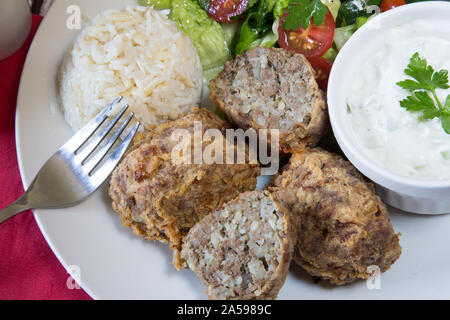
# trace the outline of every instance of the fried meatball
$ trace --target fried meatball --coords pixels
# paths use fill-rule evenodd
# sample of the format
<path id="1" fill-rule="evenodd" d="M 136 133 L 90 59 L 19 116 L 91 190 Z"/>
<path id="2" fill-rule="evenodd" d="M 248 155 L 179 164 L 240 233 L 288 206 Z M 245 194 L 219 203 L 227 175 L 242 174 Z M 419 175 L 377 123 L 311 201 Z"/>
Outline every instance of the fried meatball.
<path id="1" fill-rule="evenodd" d="M 280 204 L 275 202 L 268 191 L 254 191 L 244 193 L 204 218 L 190 230 L 185 239 L 181 255 L 186 260 L 188 265 L 201 279 L 207 288 L 207 294 L 210 299 L 275 299 L 285 281 L 292 256 L 292 251 L 295 244 L 295 226 Z"/>
<path id="2" fill-rule="evenodd" d="M 113 208 L 120 216 L 124 225 L 131 227 L 134 233 L 149 240 L 157 240 L 169 243 L 174 252 L 174 264 L 178 269 L 184 266 L 179 256 L 183 237 L 200 219 L 240 193 L 255 189 L 257 177 L 260 171 L 258 164 L 221 164 L 193 164 L 195 150 L 194 133 L 195 124 L 202 124 L 202 137 L 207 129 L 218 129 L 218 133 L 223 135 L 227 125 L 224 121 L 205 109 L 194 108 L 190 113 L 180 119 L 163 124 L 151 131 L 146 137 L 142 138 L 120 163 L 111 176 L 109 192 Z M 187 130 L 188 137 L 183 144 L 172 135 L 179 130 Z M 223 138 L 224 143 L 219 145 L 223 152 L 227 149 L 236 151 L 236 146 Z M 184 162 L 180 150 L 184 150 L 187 156 L 191 150 L 191 163 Z M 204 151 L 213 143 L 204 140 L 200 147 L 200 151 Z M 179 159 L 172 158 L 180 153 Z"/>
<path id="3" fill-rule="evenodd" d="M 252 128 L 256 130 L 263 129 L 279 129 L 280 149 L 284 154 L 303 150 L 306 146 L 315 147 L 329 127 L 328 116 L 325 99 L 325 95 L 318 87 L 311 65 L 303 55 L 290 52 L 283 49 L 256 47 L 226 63 L 225 67 L 218 77 L 210 82 L 211 98 L 234 125 L 245 129 Z"/>
<path id="4" fill-rule="evenodd" d="M 297 221 L 298 240 L 293 255 L 294 261 L 312 275 L 327 280 L 336 285 L 343 285 L 359 278 L 367 279 L 370 275 L 367 268 L 372 265 L 378 266 L 383 273 L 400 257 L 399 234 L 395 234 L 389 218 L 389 214 L 385 205 L 375 193 L 373 184 L 367 182 L 353 166 L 339 156 L 318 148 L 294 154 L 281 173 L 274 177 L 269 188 L 273 193 L 275 198 L 286 206 Z"/>

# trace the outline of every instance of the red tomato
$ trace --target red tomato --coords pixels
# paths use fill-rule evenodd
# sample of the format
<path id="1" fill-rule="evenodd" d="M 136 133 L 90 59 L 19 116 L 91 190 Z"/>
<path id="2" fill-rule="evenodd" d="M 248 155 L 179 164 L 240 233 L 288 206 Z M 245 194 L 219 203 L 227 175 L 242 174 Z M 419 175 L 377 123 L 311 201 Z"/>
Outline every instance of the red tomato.
<path id="1" fill-rule="evenodd" d="M 314 25 L 312 19 L 309 27 L 305 30 L 300 26 L 296 31 L 291 30 L 289 31 L 284 30 L 283 26 L 287 12 L 286 10 L 280 20 L 278 31 L 278 41 L 281 48 L 303 54 L 306 57 L 311 57 L 322 56 L 331 46 L 333 41 L 335 29 L 335 25 L 333 17 L 330 12 L 326 15 L 323 23 L 319 26 Z"/>
<path id="2" fill-rule="evenodd" d="M 209 0 L 208 15 L 215 20 L 219 22 L 230 22 L 232 17 L 242 14 L 245 10 L 248 4 L 249 0 Z"/>
<path id="3" fill-rule="evenodd" d="M 325 91 L 327 90 L 328 83 L 328 79 L 331 71 L 332 65 L 332 63 L 328 60 L 324 58 L 320 57 L 310 57 L 312 58 L 308 58 L 308 60 L 311 64 L 315 71 L 316 75 L 315 77 L 318 84 L 321 89 Z"/>
<path id="4" fill-rule="evenodd" d="M 381 11 L 384 12 L 389 10 L 406 4 L 404 0 L 383 0 L 381 4 Z"/>

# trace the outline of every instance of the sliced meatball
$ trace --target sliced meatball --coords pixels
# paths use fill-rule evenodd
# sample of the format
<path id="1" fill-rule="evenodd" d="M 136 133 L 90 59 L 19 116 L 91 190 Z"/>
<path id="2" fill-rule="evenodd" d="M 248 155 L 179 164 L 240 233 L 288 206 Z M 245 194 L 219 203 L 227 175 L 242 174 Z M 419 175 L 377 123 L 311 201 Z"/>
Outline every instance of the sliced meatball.
<path id="1" fill-rule="evenodd" d="M 193 142 L 195 124 L 202 124 L 201 136 L 208 129 L 218 129 L 219 134 L 223 134 L 228 126 L 225 122 L 207 110 L 194 108 L 192 112 L 177 120 L 161 125 L 153 130 L 145 137 L 141 137 L 133 149 L 123 159 L 111 176 L 109 192 L 114 210 L 120 215 L 124 225 L 131 227 L 134 233 L 149 240 L 157 240 L 169 243 L 174 252 L 174 264 L 179 270 L 183 265 L 179 257 L 182 240 L 191 227 L 195 225 L 200 219 L 240 193 L 255 189 L 257 177 L 260 171 L 258 164 L 249 164 L 249 160 L 244 164 L 194 164 L 195 143 Z M 187 130 L 189 137 L 185 145 L 180 145 L 179 139 L 173 139 L 173 134 L 180 129 Z M 191 150 L 191 161 L 185 164 L 181 153 L 179 159 L 173 159 L 173 154 L 177 155 L 179 150 Z M 223 153 L 227 149 L 236 151 L 236 147 L 224 138 Z M 212 142 L 203 141 L 200 151 L 204 151 Z"/>
<path id="2" fill-rule="evenodd" d="M 342 285 L 358 279 L 366 279 L 371 275 L 369 266 L 378 266 L 383 273 L 400 257 L 399 234 L 395 234 L 389 218 L 389 214 L 385 205 L 375 193 L 374 186 L 365 180 L 362 176 L 350 163 L 339 156 L 318 148 L 294 154 L 281 173 L 275 176 L 269 187 L 275 198 L 286 206 L 297 221 L 298 240 L 294 250 L 293 260 L 313 276 L 328 280 L 334 285 Z"/>
<path id="3" fill-rule="evenodd" d="M 256 47 L 226 63 L 224 70 L 210 83 L 211 91 L 211 98 L 234 125 L 245 129 L 252 128 L 256 130 L 263 129 L 279 129 L 280 149 L 283 153 L 290 153 L 303 150 L 305 146 L 314 147 L 329 128 L 328 116 L 324 94 L 318 87 L 311 65 L 303 55 L 290 52 L 283 49 Z"/>
<path id="4" fill-rule="evenodd" d="M 285 281 L 292 255 L 292 250 L 295 243 L 295 228 L 282 206 L 274 201 L 268 191 L 254 191 L 242 194 L 235 199 L 228 202 L 220 209 L 215 211 L 200 221 L 197 225 L 193 227 L 185 238 L 181 255 L 186 260 L 188 265 L 204 283 L 207 289 L 207 294 L 210 299 L 275 299 Z"/>

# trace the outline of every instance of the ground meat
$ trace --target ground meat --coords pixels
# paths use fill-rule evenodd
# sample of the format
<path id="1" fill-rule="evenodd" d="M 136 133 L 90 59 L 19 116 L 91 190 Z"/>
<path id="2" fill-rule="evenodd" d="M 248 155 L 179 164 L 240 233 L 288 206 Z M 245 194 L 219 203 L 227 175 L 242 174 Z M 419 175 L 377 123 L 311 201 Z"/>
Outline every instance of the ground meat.
<path id="1" fill-rule="evenodd" d="M 114 171 L 111 178 L 109 193 L 113 201 L 112 206 L 120 215 L 124 225 L 131 227 L 135 234 L 142 236 L 149 240 L 157 240 L 169 243 L 174 252 L 174 265 L 178 268 L 182 267 L 183 263 L 179 258 L 179 253 L 184 236 L 200 219 L 227 201 L 235 197 L 242 192 L 256 189 L 256 179 L 260 171 L 258 164 L 248 164 L 248 157 L 246 164 L 193 164 L 194 151 L 193 135 L 195 122 L 202 124 L 202 135 L 207 129 L 216 128 L 222 135 L 228 126 L 225 122 L 207 110 L 194 108 L 192 112 L 175 121 L 169 122 L 153 129 L 148 135 L 139 138 L 134 147 L 124 158 Z M 184 164 L 172 158 L 173 149 L 178 146 L 180 141 L 172 139 L 172 134 L 178 129 L 187 129 L 191 134 L 192 139 L 188 139 L 192 157 L 191 164 Z M 236 151 L 236 147 L 224 138 L 223 151 L 227 148 Z M 204 141 L 200 150 L 204 151 L 211 143 Z"/>
<path id="2" fill-rule="evenodd" d="M 400 257 L 399 235 L 394 233 L 386 206 L 375 193 L 373 185 L 365 180 L 353 166 L 339 156 L 318 148 L 308 149 L 301 153 L 294 154 L 281 173 L 274 177 L 269 187 L 275 198 L 286 206 L 297 221 L 298 242 L 294 250 L 294 261 L 313 276 L 329 280 L 332 284 L 341 285 L 351 282 L 359 278 L 366 279 L 371 274 L 367 268 L 372 265 L 378 266 L 383 273 Z"/>
<path id="3" fill-rule="evenodd" d="M 314 77 L 314 72 L 310 64 L 303 55 L 294 53 L 281 49 L 256 47 L 237 57 L 233 61 L 227 62 L 224 69 L 217 78 L 211 81 L 211 98 L 234 125 L 245 129 L 252 128 L 256 130 L 263 129 L 280 129 L 280 149 L 284 154 L 303 150 L 305 146 L 314 147 L 329 127 L 328 118 L 324 93 L 319 89 Z"/>
<path id="4" fill-rule="evenodd" d="M 186 260 L 188 265 L 200 278 L 207 288 L 207 293 L 210 299 L 275 299 L 286 278 L 292 255 L 292 250 L 295 243 L 295 232 L 294 225 L 280 204 L 275 203 L 268 191 L 254 191 L 245 193 L 227 203 L 220 209 L 207 216 L 191 229 L 185 239 L 181 255 Z"/>

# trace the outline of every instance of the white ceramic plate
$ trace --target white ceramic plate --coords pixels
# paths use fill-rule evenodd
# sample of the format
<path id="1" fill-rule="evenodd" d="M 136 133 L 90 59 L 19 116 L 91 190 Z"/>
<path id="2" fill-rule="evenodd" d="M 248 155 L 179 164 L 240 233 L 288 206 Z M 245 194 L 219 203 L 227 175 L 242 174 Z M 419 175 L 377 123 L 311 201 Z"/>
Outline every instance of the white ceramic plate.
<path id="1" fill-rule="evenodd" d="M 199 279 L 189 270 L 177 272 L 171 264 L 172 254 L 165 244 L 147 242 L 133 235 L 131 231 L 122 225 L 118 216 L 113 211 L 104 187 L 85 202 L 73 208 L 57 210 L 35 210 L 35 218 L 48 243 L 65 268 L 80 271 L 75 277 L 88 294 L 97 299 L 206 299 L 204 289 Z M 136 0 L 57 0 L 42 23 L 32 45 L 24 68 L 19 92 L 16 121 L 17 154 L 24 186 L 28 187 L 40 167 L 73 133 L 64 121 L 57 104 L 55 75 L 66 50 L 79 31 L 66 28 L 67 9 L 70 5 L 78 4 L 85 18 L 91 18 L 102 10 L 110 8 L 121 8 L 128 3 L 134 4 Z M 405 214 L 392 210 L 391 220 L 396 231 L 402 233 L 401 242 L 403 253 L 398 262 L 387 272 L 381 276 L 381 289 L 369 290 L 364 280 L 344 287 L 330 287 L 324 282 L 315 285 L 309 276 L 294 265 L 280 294 L 279 299 L 387 299 L 450 298 L 450 246 L 450 216 L 424 216 Z"/>

